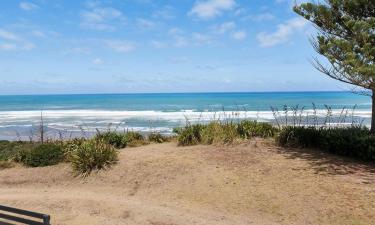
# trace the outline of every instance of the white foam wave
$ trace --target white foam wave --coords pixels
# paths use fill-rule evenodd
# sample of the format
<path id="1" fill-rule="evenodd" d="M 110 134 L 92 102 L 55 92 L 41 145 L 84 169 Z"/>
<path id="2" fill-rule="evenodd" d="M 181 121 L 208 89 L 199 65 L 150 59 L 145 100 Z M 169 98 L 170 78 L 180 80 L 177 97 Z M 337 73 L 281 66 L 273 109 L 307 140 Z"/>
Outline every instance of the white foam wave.
<path id="1" fill-rule="evenodd" d="M 199 112 L 192 110 L 187 110 L 175 112 L 151 111 L 118 111 L 96 110 L 47 110 L 43 112 L 43 119 L 48 120 L 65 121 L 69 122 L 73 121 L 78 122 L 78 121 L 95 122 L 110 122 L 121 121 L 129 119 L 159 120 L 174 121 L 175 122 L 188 119 L 189 120 L 204 120 L 202 121 L 217 119 L 235 118 L 244 119 L 255 119 L 272 120 L 274 117 L 272 111 L 225 111 L 213 112 L 211 111 Z M 41 111 L 0 111 L 0 122 L 15 122 L 40 121 Z M 354 112 L 354 116 L 365 118 L 371 118 L 371 110 L 358 110 Z M 327 115 L 327 110 L 317 110 L 316 112 L 317 116 L 322 117 Z M 312 110 L 304 110 L 303 116 L 309 115 L 312 116 L 315 112 Z M 341 110 L 332 110 L 332 116 L 338 116 L 341 114 Z M 279 112 L 279 116 L 284 116 L 284 112 Z M 347 116 L 353 116 L 350 112 Z M 293 116 L 290 111 L 288 115 Z"/>

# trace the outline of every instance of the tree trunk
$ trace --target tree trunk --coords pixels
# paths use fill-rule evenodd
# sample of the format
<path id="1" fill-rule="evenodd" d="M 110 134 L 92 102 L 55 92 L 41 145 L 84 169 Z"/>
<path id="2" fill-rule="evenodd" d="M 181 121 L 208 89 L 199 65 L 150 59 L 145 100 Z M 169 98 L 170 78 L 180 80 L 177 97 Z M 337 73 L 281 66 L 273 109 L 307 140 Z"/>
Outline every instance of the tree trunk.
<path id="1" fill-rule="evenodd" d="M 375 89 L 373 89 L 372 92 L 372 111 L 371 126 L 371 133 L 374 134 L 375 134 Z"/>

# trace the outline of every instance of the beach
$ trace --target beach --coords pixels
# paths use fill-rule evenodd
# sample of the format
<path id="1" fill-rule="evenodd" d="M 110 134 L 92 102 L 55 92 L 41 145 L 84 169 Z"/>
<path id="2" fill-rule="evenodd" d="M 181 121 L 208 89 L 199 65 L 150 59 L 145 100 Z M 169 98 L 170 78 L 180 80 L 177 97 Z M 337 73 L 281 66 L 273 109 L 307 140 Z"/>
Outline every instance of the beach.
<path id="1" fill-rule="evenodd" d="M 70 164 L 63 163 L 55 166 L 36 168 L 28 168 L 20 166 L 0 171 L 0 200 L 2 204 L 50 214 L 52 218 L 52 224 L 87 225 L 143 224 L 148 225 L 176 225 L 199 224 L 204 225 L 287 224 L 372 224 L 375 219 L 375 176 L 374 165 L 313 150 L 292 149 L 277 147 L 272 140 L 257 139 L 226 145 L 178 147 L 176 142 L 150 145 L 120 150 L 119 162 L 109 170 L 91 174 L 88 178 L 74 177 Z"/>

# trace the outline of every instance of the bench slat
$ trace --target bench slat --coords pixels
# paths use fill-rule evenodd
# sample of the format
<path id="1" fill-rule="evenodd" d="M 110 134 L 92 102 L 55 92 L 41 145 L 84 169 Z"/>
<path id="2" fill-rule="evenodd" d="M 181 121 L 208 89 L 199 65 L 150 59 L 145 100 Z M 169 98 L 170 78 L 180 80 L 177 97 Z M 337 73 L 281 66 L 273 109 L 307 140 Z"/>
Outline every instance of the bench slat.
<path id="1" fill-rule="evenodd" d="M 14 216 L 1 213 L 0 214 L 0 218 L 2 218 L 8 220 L 22 223 L 30 225 L 44 225 L 43 223 L 27 219 Z"/>
<path id="2" fill-rule="evenodd" d="M 19 214 L 36 218 L 43 219 L 45 218 L 45 214 L 33 212 L 25 210 L 14 208 L 6 206 L 4 206 L 0 205 L 0 211 L 5 211 L 13 213 Z"/>

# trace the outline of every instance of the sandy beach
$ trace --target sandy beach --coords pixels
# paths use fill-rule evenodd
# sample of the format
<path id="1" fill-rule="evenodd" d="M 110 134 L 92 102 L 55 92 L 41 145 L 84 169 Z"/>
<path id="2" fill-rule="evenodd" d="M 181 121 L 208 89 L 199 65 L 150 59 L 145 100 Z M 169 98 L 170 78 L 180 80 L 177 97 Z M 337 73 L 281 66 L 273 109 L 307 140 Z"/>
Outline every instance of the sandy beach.
<path id="1" fill-rule="evenodd" d="M 375 219 L 375 165 L 365 164 L 311 150 L 282 149 L 275 146 L 271 141 L 259 140 L 227 146 L 207 146 L 177 147 L 177 143 L 154 144 L 146 146 L 121 150 L 119 163 L 109 170 L 94 174 L 85 180 L 72 176 L 72 171 L 69 164 L 60 164 L 52 167 L 34 168 L 17 167 L 0 171 L 0 204 L 51 214 L 53 225 L 118 224 L 173 225 L 203 224 L 207 225 L 252 224 L 372 224 Z"/>

